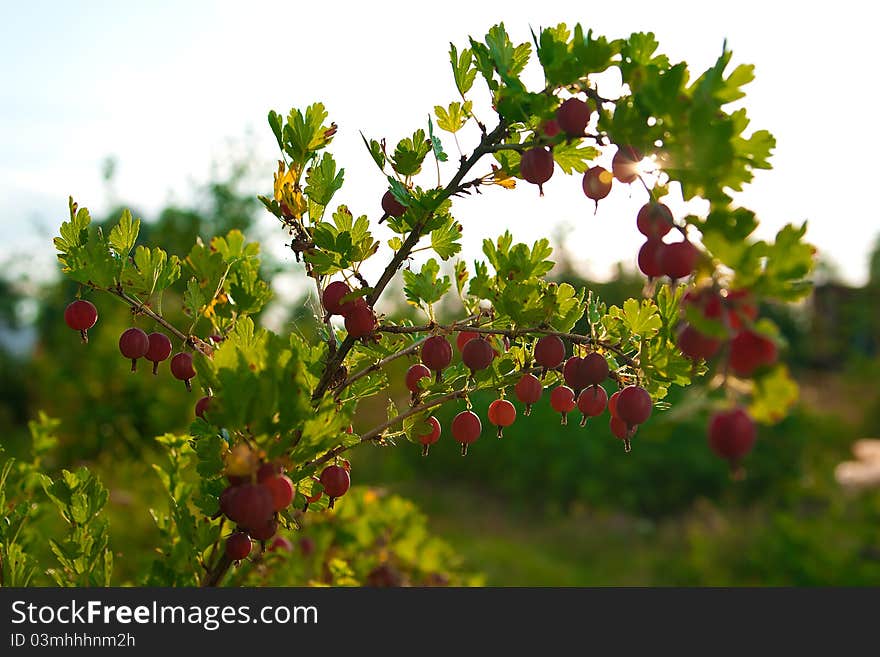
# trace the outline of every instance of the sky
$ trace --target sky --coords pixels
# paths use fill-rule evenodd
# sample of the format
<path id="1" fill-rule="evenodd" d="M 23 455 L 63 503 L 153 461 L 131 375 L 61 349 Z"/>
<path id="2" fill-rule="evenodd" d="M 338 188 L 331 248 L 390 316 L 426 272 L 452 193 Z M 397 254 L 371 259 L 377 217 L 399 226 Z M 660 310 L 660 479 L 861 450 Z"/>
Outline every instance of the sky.
<path id="1" fill-rule="evenodd" d="M 759 237 L 771 238 L 785 223 L 809 221 L 807 236 L 850 284 L 866 281 L 868 255 L 880 231 L 880 212 L 874 198 L 878 147 L 874 20 L 862 2 L 810 3 L 728 2 L 441 2 L 304 3 L 296 2 L 0 2 L 0 232 L 0 265 L 29 253 L 28 263 L 51 265 L 54 255 L 49 239 L 66 216 L 68 194 L 100 216 L 112 203 L 101 175 L 101 163 L 110 155 L 118 161 L 113 193 L 149 215 L 171 200 L 186 201 L 195 182 L 209 180 L 212 164 L 229 156 L 230 139 L 254 153 L 264 172 L 258 192 L 270 193 L 277 147 L 265 118 L 269 108 L 283 112 L 320 99 L 340 128 L 330 150 L 346 172 L 346 184 L 336 199 L 377 220 L 385 183 L 363 146 L 359 133 L 393 142 L 425 124 L 433 106 L 456 100 L 447 55 L 450 40 L 461 46 L 502 19 L 516 42 L 529 40 L 529 28 L 577 22 L 611 38 L 652 30 L 672 61 L 688 60 L 693 78 L 715 61 L 726 38 L 734 63 L 755 63 L 757 80 L 746 88 L 751 128 L 771 130 L 778 140 L 771 171 L 762 171 L 736 200 L 759 213 Z M 535 188 L 523 183 L 512 193 L 499 189 L 455 203 L 454 213 L 464 226 L 464 257 L 479 257 L 481 240 L 509 229 L 520 242 L 568 231 L 562 245 L 569 259 L 590 275 L 606 277 L 619 260 L 633 267 L 641 239 L 633 221 L 645 191 L 616 188 L 596 216 L 577 179 L 556 173 L 540 198 Z M 462 135 L 463 146 L 476 144 L 477 134 Z M 455 144 L 444 136 L 446 152 L 455 153 Z"/>

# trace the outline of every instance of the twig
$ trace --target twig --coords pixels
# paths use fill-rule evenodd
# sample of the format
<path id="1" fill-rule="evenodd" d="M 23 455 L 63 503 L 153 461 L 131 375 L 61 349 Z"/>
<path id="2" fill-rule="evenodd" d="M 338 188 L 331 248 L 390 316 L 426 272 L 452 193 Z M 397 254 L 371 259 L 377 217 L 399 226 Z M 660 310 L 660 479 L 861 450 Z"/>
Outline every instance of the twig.
<path id="1" fill-rule="evenodd" d="M 474 391 L 463 389 L 450 392 L 415 406 L 361 435 L 358 442 L 348 446 L 340 445 L 321 456 L 304 464 L 304 468 L 323 464 L 352 447 L 373 441 L 380 440 L 387 429 L 420 412 L 443 404 L 454 399 L 460 399 Z"/>

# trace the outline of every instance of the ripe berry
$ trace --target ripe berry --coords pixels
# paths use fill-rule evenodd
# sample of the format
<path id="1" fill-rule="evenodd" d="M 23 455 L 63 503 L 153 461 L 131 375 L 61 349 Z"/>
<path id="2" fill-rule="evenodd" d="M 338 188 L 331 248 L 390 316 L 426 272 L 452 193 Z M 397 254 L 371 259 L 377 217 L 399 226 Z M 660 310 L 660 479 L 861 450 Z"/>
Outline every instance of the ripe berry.
<path id="1" fill-rule="evenodd" d="M 265 479 L 262 483 L 271 493 L 273 501 L 273 507 L 275 511 L 280 511 L 288 507 L 292 502 L 295 492 L 294 486 L 291 480 L 285 475 L 277 475 Z"/>
<path id="2" fill-rule="evenodd" d="M 405 378 L 407 388 L 411 391 L 411 403 L 416 404 L 421 393 L 419 382 L 424 378 L 429 378 L 432 372 L 424 365 L 419 363 L 413 365 L 407 370 Z"/>
<path id="3" fill-rule="evenodd" d="M 534 349 L 534 356 L 536 363 L 546 370 L 554 369 L 560 365 L 565 358 L 565 346 L 562 340 L 558 336 L 552 335 L 547 335 L 540 338 L 537 342 Z"/>
<path id="4" fill-rule="evenodd" d="M 593 166 L 584 173 L 582 187 L 585 195 L 596 202 L 596 211 L 598 207 L 598 201 L 603 199 L 608 196 L 612 188 L 613 174 L 600 166 Z"/>
<path id="5" fill-rule="evenodd" d="M 620 395 L 620 390 L 619 390 L 612 394 L 608 401 L 608 408 L 609 412 L 612 417 L 618 417 L 617 407 L 617 403 L 619 399 Z"/>
<path id="6" fill-rule="evenodd" d="M 572 356 L 566 360 L 563 370 L 563 377 L 566 383 L 574 389 L 579 391 L 587 386 L 585 369 L 583 365 L 583 359 L 578 356 Z"/>
<path id="7" fill-rule="evenodd" d="M 83 342 L 87 344 L 88 340 L 87 331 L 94 326 L 97 320 L 98 316 L 96 307 L 90 302 L 85 300 L 75 300 L 68 305 L 65 310 L 64 315 L 65 322 L 71 329 L 79 331 Z"/>
<path id="8" fill-rule="evenodd" d="M 705 335 L 689 324 L 684 324 L 679 330 L 677 336 L 677 345 L 679 349 L 684 355 L 693 360 L 707 360 L 711 358 L 716 354 L 720 347 L 721 341 L 710 336 Z"/>
<path id="9" fill-rule="evenodd" d="M 429 446 L 437 442 L 441 434 L 441 426 L 438 420 L 433 416 L 428 418 L 427 422 L 431 427 L 431 432 L 423 435 L 418 436 L 419 443 L 423 445 L 422 456 L 427 456 L 429 450 Z"/>
<path id="10" fill-rule="evenodd" d="M 278 551 L 291 552 L 293 551 L 293 545 L 291 541 L 287 538 L 282 536 L 276 536 L 272 542 L 269 547 L 269 551 L 272 552 Z"/>
<path id="11" fill-rule="evenodd" d="M 577 98 L 569 98 L 562 103 L 557 110 L 556 117 L 560 128 L 570 137 L 576 137 L 584 135 L 590 117 L 591 111 L 587 103 Z"/>
<path id="12" fill-rule="evenodd" d="M 239 561 L 246 558 L 249 554 L 251 550 L 251 541 L 247 534 L 243 532 L 235 532 L 227 538 L 225 549 L 226 557 L 232 561 Z"/>
<path id="13" fill-rule="evenodd" d="M 540 195 L 543 196 L 543 184 L 549 180 L 553 173 L 554 167 L 554 162 L 552 153 L 544 147 L 537 146 L 525 151 L 522 155 L 520 165 L 520 172 L 522 176 L 526 181 L 539 186 Z"/>
<path id="14" fill-rule="evenodd" d="M 185 352 L 181 352 L 174 355 L 171 361 L 171 371 L 173 376 L 179 380 L 183 380 L 188 391 L 192 390 L 190 380 L 196 376 L 196 372 L 193 366 L 193 361 L 192 354 Z"/>
<path id="15" fill-rule="evenodd" d="M 132 364 L 131 371 L 136 372 L 137 359 L 146 355 L 149 348 L 149 341 L 146 333 L 138 328 L 129 328 L 121 334 L 119 341 L 119 349 L 123 356 L 131 360 Z"/>
<path id="16" fill-rule="evenodd" d="M 235 493 L 229 495 L 226 501 L 227 515 L 230 519 L 247 529 L 260 528 L 271 519 L 274 511 L 274 501 L 271 493 L 268 488 L 260 484 L 246 483 L 237 487 Z"/>
<path id="17" fill-rule="evenodd" d="M 237 494 L 239 483 L 229 485 L 220 493 L 218 500 L 219 510 L 226 516 L 231 518 L 230 513 L 234 513 L 234 507 L 231 505 L 233 497 Z"/>
<path id="18" fill-rule="evenodd" d="M 327 285 L 322 295 L 322 303 L 327 313 L 331 315 L 344 315 L 343 309 L 350 310 L 354 307 L 346 308 L 351 302 L 345 304 L 341 303 L 341 299 L 350 293 L 351 289 L 345 282 L 339 281 L 334 281 Z"/>
<path id="19" fill-rule="evenodd" d="M 480 334 L 475 332 L 469 331 L 462 331 L 457 333 L 456 340 L 456 345 L 459 351 L 461 352 L 466 344 L 470 341 L 480 336 Z"/>
<path id="20" fill-rule="evenodd" d="M 573 390 L 567 386 L 558 386 L 552 390 L 550 400 L 552 408 L 562 415 L 561 424 L 567 425 L 567 414 L 576 407 L 575 394 Z"/>
<path id="21" fill-rule="evenodd" d="M 639 174 L 637 165 L 643 158 L 642 152 L 632 146 L 621 146 L 615 154 L 612 161 L 612 170 L 614 177 L 623 183 L 631 183 L 638 179 Z"/>
<path id="22" fill-rule="evenodd" d="M 205 419 L 205 414 L 208 410 L 210 408 L 212 397 L 208 396 L 204 396 L 197 401 L 195 407 L 195 415 L 200 418 Z"/>
<path id="23" fill-rule="evenodd" d="M 648 392 L 643 388 L 639 386 L 631 385 L 620 390 L 620 394 L 616 404 L 616 414 L 618 418 L 622 420 L 630 427 L 632 427 L 643 424 L 650 416 L 652 411 L 652 401 Z"/>
<path id="24" fill-rule="evenodd" d="M 718 456 L 734 463 L 746 455 L 752 448 L 756 439 L 756 427 L 749 415 L 742 408 L 735 408 L 728 411 L 719 412 L 713 415 L 710 421 L 708 431 L 709 446 Z"/>
<path id="25" fill-rule="evenodd" d="M 631 447 L 630 438 L 635 434 L 637 427 L 635 426 L 629 427 L 626 422 L 619 418 L 612 416 L 609 424 L 612 435 L 624 442 L 624 447 L 626 452 L 631 452 Z"/>
<path id="26" fill-rule="evenodd" d="M 148 335 L 148 350 L 145 356 L 147 360 L 153 362 L 153 367 L 152 371 L 155 376 L 157 373 L 159 363 L 165 360 L 170 356 L 172 349 L 172 344 L 170 340 L 164 333 L 158 332 L 153 332 Z"/>
<path id="27" fill-rule="evenodd" d="M 586 385 L 597 385 L 604 381 L 609 375 L 609 367 L 605 358 L 600 354 L 596 352 L 591 352 L 582 359 L 582 367 L 585 373 Z"/>
<path id="28" fill-rule="evenodd" d="M 258 467 L 256 474 L 257 483 L 265 483 L 268 479 L 282 475 L 282 466 L 276 462 L 265 462 Z"/>
<path id="29" fill-rule="evenodd" d="M 673 225 L 673 217 L 671 211 L 665 204 L 657 202 L 649 202 L 640 209 L 637 216 L 637 226 L 639 231 L 644 235 L 650 239 L 660 239 L 670 231 Z"/>
<path id="30" fill-rule="evenodd" d="M 329 508 L 333 508 L 335 500 L 344 495 L 348 490 L 350 486 L 350 477 L 349 472 L 339 465 L 329 465 L 321 472 L 320 481 L 329 499 Z"/>
<path id="31" fill-rule="evenodd" d="M 316 546 L 315 540 L 308 536 L 303 536 L 299 541 L 299 547 L 302 554 L 307 557 L 312 555 L 315 552 Z"/>
<path id="32" fill-rule="evenodd" d="M 381 202 L 381 206 L 384 212 L 388 215 L 396 218 L 401 216 L 405 213 L 407 208 L 399 202 L 390 190 L 387 190 L 383 196 Z"/>
<path id="33" fill-rule="evenodd" d="M 666 244 L 660 252 L 658 256 L 657 261 L 664 274 L 673 279 L 685 278 L 693 273 L 696 266 L 698 255 L 697 249 L 687 240 L 674 243 Z"/>
<path id="34" fill-rule="evenodd" d="M 349 335 L 355 338 L 363 337 L 372 333 L 377 328 L 377 323 L 375 315 L 372 309 L 365 303 L 361 305 L 356 304 L 353 309 L 349 311 L 345 318 L 345 328 Z"/>
<path id="35" fill-rule="evenodd" d="M 457 414 L 453 420 L 451 426 L 451 431 L 454 439 L 462 444 L 461 452 L 463 456 L 467 454 L 467 446 L 477 440 L 481 433 L 482 427 L 480 419 L 476 414 L 471 411 L 467 410 Z"/>
<path id="36" fill-rule="evenodd" d="M 664 270 L 660 263 L 661 257 L 667 245 L 659 240 L 653 240 L 649 239 L 641 247 L 638 254 L 638 266 L 642 273 L 650 278 L 654 278 L 664 275 Z"/>
<path id="37" fill-rule="evenodd" d="M 511 426 L 515 420 L 516 414 L 516 410 L 514 406 L 510 401 L 503 399 L 496 399 L 488 406 L 488 418 L 490 423 L 498 427 L 497 435 L 501 439 L 503 427 Z"/>
<path id="38" fill-rule="evenodd" d="M 422 346 L 421 355 L 422 362 L 431 370 L 435 372 L 437 381 L 440 380 L 442 370 L 450 365 L 452 358 L 452 347 L 448 340 L 443 336 L 438 335 L 427 338 Z"/>
<path id="39" fill-rule="evenodd" d="M 272 538 L 277 533 L 278 525 L 278 521 L 274 518 L 254 528 L 249 528 L 248 534 L 254 539 L 261 541 L 266 541 Z"/>
<path id="40" fill-rule="evenodd" d="M 543 123 L 540 127 L 541 132 L 546 136 L 551 138 L 556 136 L 560 130 L 560 125 L 556 119 L 549 119 Z"/>
<path id="41" fill-rule="evenodd" d="M 525 406 L 523 415 L 528 416 L 530 415 L 532 405 L 538 402 L 541 397 L 543 390 L 540 380 L 532 374 L 524 374 L 515 386 L 514 390 L 517 397 Z"/>
<path id="42" fill-rule="evenodd" d="M 478 371 L 488 368 L 495 356 L 495 352 L 489 342 L 481 338 L 469 341 L 462 350 L 462 361 L 471 371 L 472 376 Z"/>
<path id="43" fill-rule="evenodd" d="M 689 310 L 693 308 L 699 312 L 704 318 L 715 320 L 721 320 L 724 310 L 722 299 L 716 290 L 710 287 L 688 289 L 681 301 L 681 307 L 685 312 L 685 317 Z"/>
<path id="44" fill-rule="evenodd" d="M 563 369 L 563 375 L 567 384 L 577 392 L 589 386 L 598 384 L 605 380 L 610 372 L 606 359 L 595 351 L 582 358 L 574 356 L 567 360 Z"/>
<path id="45" fill-rule="evenodd" d="M 728 323 L 732 329 L 737 330 L 741 328 L 743 324 L 743 320 L 750 321 L 754 321 L 758 315 L 758 309 L 753 298 L 748 290 L 741 289 L 739 290 L 730 290 L 725 300 L 727 305 Z"/>
<path id="46" fill-rule="evenodd" d="M 592 385 L 581 392 L 577 399 L 577 408 L 582 412 L 581 426 L 585 425 L 588 418 L 597 416 L 603 413 L 606 407 L 608 399 L 607 394 L 604 388 L 598 385 Z"/>
<path id="47" fill-rule="evenodd" d="M 749 377 L 760 367 L 773 364 L 776 360 L 778 355 L 776 344 L 771 340 L 750 330 L 742 330 L 734 337 L 730 344 L 729 361 L 730 369 L 739 377 Z"/>

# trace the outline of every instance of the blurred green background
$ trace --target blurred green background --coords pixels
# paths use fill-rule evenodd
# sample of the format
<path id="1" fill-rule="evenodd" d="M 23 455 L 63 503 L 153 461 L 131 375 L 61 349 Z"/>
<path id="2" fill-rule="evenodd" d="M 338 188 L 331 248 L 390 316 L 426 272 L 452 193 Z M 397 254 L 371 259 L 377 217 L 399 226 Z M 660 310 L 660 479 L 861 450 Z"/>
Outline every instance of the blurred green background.
<path id="1" fill-rule="evenodd" d="M 351 455 L 354 481 L 411 499 L 427 516 L 427 530 L 445 539 L 466 571 L 483 574 L 488 585 L 877 585 L 880 581 L 880 489 L 846 490 L 835 481 L 835 466 L 852 457 L 851 446 L 860 438 L 880 435 L 880 249 L 874 248 L 869 284 L 858 289 L 836 283 L 832 263 L 823 263 L 817 272 L 815 293 L 807 302 L 791 308 L 767 307 L 761 311 L 777 320 L 787 344 L 784 357 L 801 387 L 801 401 L 789 417 L 776 426 L 761 428 L 758 445 L 746 461 L 747 478 L 732 482 L 726 464 L 712 455 L 705 441 L 706 416 L 696 411 L 702 390 L 673 391 L 670 411 L 658 413 L 640 430 L 631 453 L 626 454 L 602 421 L 581 429 L 575 421 L 563 427 L 544 399 L 527 419 L 519 418 L 500 441 L 487 429 L 465 459 L 447 435 L 423 458 L 418 447 L 407 442 L 389 450 L 365 446 Z M 45 462 L 50 471 L 88 463 L 112 491 L 108 509 L 121 581 L 133 576 L 152 555 L 158 537 L 146 509 L 162 496 L 150 464 L 162 458 L 152 438 L 167 431 L 186 430 L 195 398 L 169 377 L 131 376 L 117 351 L 116 337 L 131 321 L 127 308 L 109 297 L 94 297 L 101 317 L 87 349 L 62 322 L 63 308 L 78 292 L 75 285 L 56 277 L 35 276 L 20 265 L 27 254 L 14 254 L 16 268 L 0 267 L 0 435 L 11 455 L 28 451 L 27 422 L 41 410 L 60 420 L 60 445 Z M 246 184 L 248 167 L 243 165 L 196 193 L 190 206 L 170 206 L 145 221 L 140 240 L 161 245 L 171 253 L 186 253 L 196 236 L 206 237 L 239 227 L 253 239 L 283 241 L 282 233 L 266 232 L 258 203 Z M 589 286 L 610 304 L 641 294 L 642 278 L 621 266 L 613 280 L 600 283 L 583 280 L 559 258 L 555 278 Z M 273 327 L 306 329 L 312 313 L 304 298 L 286 302 L 283 295 L 265 312 Z M 381 421 L 386 401 L 376 397 L 363 404 L 354 428 L 367 429 Z M 398 361 L 397 385 L 387 391 L 403 405 L 407 394 L 401 382 L 408 363 Z M 266 276 L 291 270 L 279 258 L 265 257 Z M 437 414 L 445 428 L 457 408 L 450 406 Z M 389 315 L 406 316 L 412 309 L 384 306 Z M 473 399 L 482 416 L 491 398 Z"/>

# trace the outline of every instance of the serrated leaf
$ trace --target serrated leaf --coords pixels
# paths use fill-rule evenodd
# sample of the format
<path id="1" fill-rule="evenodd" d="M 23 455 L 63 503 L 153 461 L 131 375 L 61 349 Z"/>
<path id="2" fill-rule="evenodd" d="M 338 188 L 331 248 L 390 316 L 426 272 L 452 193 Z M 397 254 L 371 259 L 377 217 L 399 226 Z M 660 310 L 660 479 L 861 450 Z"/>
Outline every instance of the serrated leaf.
<path id="1" fill-rule="evenodd" d="M 571 144 L 563 143 L 554 147 L 553 152 L 553 158 L 556 164 L 567 174 L 571 174 L 572 172 L 583 173 L 591 166 L 592 161 L 596 159 L 599 155 L 599 151 L 595 148 L 591 146 L 579 146 L 577 142 L 572 142 Z"/>
<path id="2" fill-rule="evenodd" d="M 471 50 L 464 48 L 459 56 L 456 46 L 450 42 L 450 59 L 453 71 L 454 80 L 459 93 L 463 96 L 471 89 L 476 77 L 477 71 L 473 66 L 473 56 Z"/>
<path id="3" fill-rule="evenodd" d="M 111 230 L 109 237 L 109 245 L 120 257 L 127 258 L 137 239 L 139 231 L 140 223 L 139 219 L 133 219 L 130 211 L 125 209 L 119 221 Z"/>
<path id="4" fill-rule="evenodd" d="M 436 252 L 441 259 L 445 261 L 461 251 L 461 225 L 450 216 L 444 225 L 432 231 L 430 235 L 432 249 Z"/>
<path id="5" fill-rule="evenodd" d="M 432 257 L 422 267 L 419 273 L 408 270 L 403 270 L 404 284 L 404 291 L 408 302 L 416 306 L 427 306 L 439 301 L 452 285 L 448 276 L 438 277 L 440 266 Z"/>
<path id="6" fill-rule="evenodd" d="M 309 168 L 306 175 L 306 186 L 304 191 L 311 201 L 318 205 L 326 207 L 337 191 L 342 187 L 344 179 L 344 168 L 337 171 L 335 161 L 330 153 L 324 153 L 318 162 Z"/>
<path id="7" fill-rule="evenodd" d="M 634 334 L 639 335 L 645 338 L 649 337 L 656 333 L 662 326 L 662 320 L 656 307 L 651 300 L 644 300 L 640 303 L 635 299 L 629 299 L 625 301 L 623 308 L 623 320 L 628 329 Z"/>
<path id="8" fill-rule="evenodd" d="M 405 138 L 399 141 L 389 161 L 400 176 L 410 177 L 418 174 L 427 155 L 432 149 L 432 144 L 427 138 L 423 130 L 417 129 L 411 138 Z"/>
<path id="9" fill-rule="evenodd" d="M 169 259 L 165 251 L 158 247 L 151 249 L 144 246 L 138 246 L 135 250 L 133 261 L 135 267 L 127 270 L 126 278 L 123 282 L 124 286 L 129 288 L 139 295 L 149 296 L 156 292 L 162 291 L 174 283 L 180 276 L 180 262 L 177 256 L 173 256 Z"/>
<path id="10" fill-rule="evenodd" d="M 463 103 L 457 102 L 451 102 L 447 108 L 439 105 L 435 106 L 434 110 L 437 118 L 437 125 L 441 129 L 451 133 L 456 133 L 465 125 L 471 114 L 472 106 L 472 101 L 467 101 Z"/>

